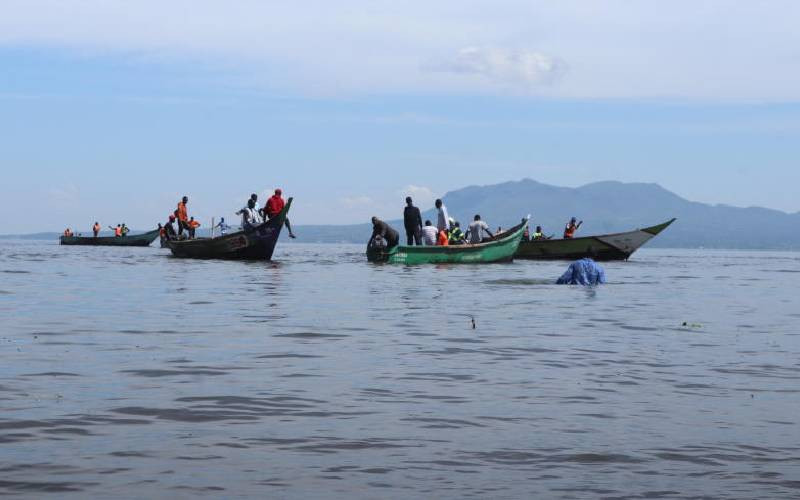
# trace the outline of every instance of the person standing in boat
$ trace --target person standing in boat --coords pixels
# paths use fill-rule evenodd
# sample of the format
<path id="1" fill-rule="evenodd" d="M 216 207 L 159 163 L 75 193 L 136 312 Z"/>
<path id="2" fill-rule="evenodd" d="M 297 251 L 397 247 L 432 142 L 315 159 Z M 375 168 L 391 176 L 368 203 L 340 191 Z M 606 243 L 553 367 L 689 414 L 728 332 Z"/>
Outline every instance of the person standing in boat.
<path id="1" fill-rule="evenodd" d="M 596 251 L 591 246 L 587 248 L 587 256 L 576 261 L 571 264 L 562 276 L 557 279 L 556 284 L 587 285 L 594 285 L 606 283 L 606 277 L 603 267 L 596 263 L 594 259 L 597 255 Z"/>
<path id="2" fill-rule="evenodd" d="M 122 235 L 121 225 L 119 223 L 116 227 L 108 226 L 114 233 L 114 236 L 117 237 L 121 237 Z"/>
<path id="3" fill-rule="evenodd" d="M 423 228 L 422 229 L 422 240 L 424 245 L 428 246 L 432 246 L 436 245 L 438 233 L 437 229 L 432 224 L 430 220 L 426 220 Z"/>
<path id="4" fill-rule="evenodd" d="M 532 236 L 533 241 L 545 239 L 549 239 L 544 236 L 542 228 L 540 225 L 537 225 L 535 231 Z"/>
<path id="5" fill-rule="evenodd" d="M 130 231 L 128 227 L 127 227 L 125 223 L 122 223 L 120 230 L 121 234 L 122 237 L 127 236 L 127 235 Z"/>
<path id="6" fill-rule="evenodd" d="M 265 212 L 268 218 L 271 219 L 279 215 L 285 206 L 285 202 L 282 197 L 282 191 L 280 188 L 276 188 L 273 196 L 270 197 L 265 208 Z M 285 225 L 289 233 L 290 238 L 296 238 L 292 230 L 288 216 L 285 220 Z"/>
<path id="7" fill-rule="evenodd" d="M 187 206 L 188 200 L 188 196 L 183 196 L 181 201 L 178 203 L 175 215 L 177 219 L 178 225 L 178 235 L 181 236 L 184 230 L 188 230 L 188 219 L 189 221 Z"/>
<path id="8" fill-rule="evenodd" d="M 93 235 L 94 238 L 97 238 L 101 229 L 100 223 L 96 221 L 92 227 Z"/>
<path id="9" fill-rule="evenodd" d="M 581 225 L 583 221 L 581 221 L 576 223 L 576 217 L 572 217 L 568 223 L 566 224 L 563 236 L 564 239 L 570 239 L 574 238 L 574 235 L 576 231 Z"/>
<path id="10" fill-rule="evenodd" d="M 481 220 L 481 215 L 475 214 L 473 222 L 469 226 L 465 236 L 470 244 L 478 244 L 484 241 L 481 234 L 481 231 L 485 232 L 489 240 L 490 239 L 494 238 L 489 229 L 488 224 Z"/>
<path id="11" fill-rule="evenodd" d="M 370 219 L 373 225 L 373 233 L 368 243 L 368 247 L 372 246 L 375 240 L 382 240 L 386 242 L 387 249 L 399 245 L 399 233 L 388 225 L 387 223 L 374 216 Z"/>
<path id="12" fill-rule="evenodd" d="M 437 209 L 437 213 L 438 217 L 437 222 L 437 231 L 449 231 L 450 228 L 449 217 L 446 207 L 443 203 L 441 199 L 435 199 L 435 206 Z"/>
<path id="13" fill-rule="evenodd" d="M 215 227 L 215 228 L 219 228 L 221 236 L 225 236 L 226 232 L 230 229 L 230 226 L 225 223 L 225 221 L 224 217 L 220 217 L 220 221 Z"/>
<path id="14" fill-rule="evenodd" d="M 65 237 L 69 237 L 73 236 L 73 233 L 70 228 L 66 228 L 63 234 Z"/>
<path id="15" fill-rule="evenodd" d="M 416 245 L 418 246 L 422 244 L 421 239 L 421 232 L 423 227 L 422 223 L 421 214 L 419 208 L 414 206 L 411 197 L 406 197 L 406 206 L 404 209 L 404 225 L 406 233 L 408 246 Z"/>

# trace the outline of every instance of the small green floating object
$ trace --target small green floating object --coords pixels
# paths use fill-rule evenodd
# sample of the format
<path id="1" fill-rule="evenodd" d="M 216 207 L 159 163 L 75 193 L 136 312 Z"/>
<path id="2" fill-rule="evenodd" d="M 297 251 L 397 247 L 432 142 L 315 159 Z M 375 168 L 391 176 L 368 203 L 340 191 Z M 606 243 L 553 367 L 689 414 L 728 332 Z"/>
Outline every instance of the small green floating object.
<path id="1" fill-rule="evenodd" d="M 702 324 L 696 323 L 691 323 L 684 321 L 682 324 L 683 327 L 692 328 L 702 328 L 703 326 Z"/>

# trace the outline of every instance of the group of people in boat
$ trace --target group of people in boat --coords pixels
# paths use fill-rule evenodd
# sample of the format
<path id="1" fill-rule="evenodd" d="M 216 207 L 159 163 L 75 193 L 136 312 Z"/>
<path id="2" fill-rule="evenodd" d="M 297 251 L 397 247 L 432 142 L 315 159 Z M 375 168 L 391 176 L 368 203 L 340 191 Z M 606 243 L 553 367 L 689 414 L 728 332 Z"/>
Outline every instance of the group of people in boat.
<path id="1" fill-rule="evenodd" d="M 253 193 L 242 208 L 235 215 L 241 215 L 242 219 L 241 229 L 245 230 L 255 227 L 276 216 L 285 208 L 285 202 L 282 197 L 282 192 L 279 187 L 268 200 L 264 209 L 259 206 L 257 194 Z M 200 222 L 188 215 L 187 205 L 189 200 L 188 196 L 183 196 L 173 213 L 169 215 L 168 220 L 163 224 L 158 225 L 159 230 L 162 241 L 178 239 L 194 239 L 196 235 L 196 229 L 201 226 Z M 213 229 L 219 229 L 221 235 L 225 235 L 230 227 L 221 216 L 219 223 L 215 224 Z M 291 238 L 296 238 L 287 217 L 285 224 Z M 177 231 L 175 225 L 177 223 Z"/>
<path id="2" fill-rule="evenodd" d="M 116 227 L 110 226 L 107 227 L 113 232 L 115 237 L 123 237 L 127 236 L 130 230 L 125 223 L 120 223 Z M 92 227 L 93 238 L 97 238 L 102 228 L 99 222 L 95 221 Z M 66 237 L 71 237 L 76 235 L 70 228 L 66 228 L 63 234 Z"/>
<path id="3" fill-rule="evenodd" d="M 504 233 L 500 226 L 494 234 L 490 230 L 488 224 L 482 220 L 480 214 L 475 215 L 466 232 L 462 231 L 460 223 L 449 216 L 447 209 L 441 199 L 436 199 L 434 205 L 437 212 L 437 218 L 435 226 L 429 219 L 423 222 L 420 209 L 414 205 L 410 195 L 406 200 L 403 218 L 407 245 L 443 246 L 484 243 L 492 240 Z M 400 243 L 400 234 L 379 217 L 372 216 L 373 231 L 368 246 L 390 248 Z M 550 239 L 554 236 L 545 236 L 541 225 L 537 225 L 532 235 L 526 226 L 522 241 L 532 241 Z M 572 239 L 583 221 L 579 221 L 573 216 L 565 226 L 563 239 Z"/>

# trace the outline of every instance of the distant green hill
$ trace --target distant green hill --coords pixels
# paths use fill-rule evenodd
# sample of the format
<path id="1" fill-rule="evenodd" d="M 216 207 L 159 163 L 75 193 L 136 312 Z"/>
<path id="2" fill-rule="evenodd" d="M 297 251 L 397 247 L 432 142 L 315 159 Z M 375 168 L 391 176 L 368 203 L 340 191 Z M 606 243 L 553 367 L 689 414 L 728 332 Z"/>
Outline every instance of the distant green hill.
<path id="1" fill-rule="evenodd" d="M 594 183 L 576 188 L 557 187 L 525 179 L 520 181 L 484 186 L 471 186 L 447 193 L 443 198 L 450 214 L 465 225 L 478 212 L 494 231 L 498 226 L 509 227 L 528 214 L 532 214 L 532 223 L 542 225 L 546 233 L 560 235 L 567 220 L 572 216 L 585 221 L 578 233 L 585 235 L 624 231 L 659 223 L 674 217 L 678 219 L 671 227 L 652 241 L 648 246 L 760 249 L 800 249 L 800 213 L 790 214 L 775 210 L 754 207 L 744 208 L 691 202 L 655 184 L 615 182 L 611 181 Z M 370 234 L 370 224 L 337 226 L 297 226 L 298 241 L 315 242 L 366 242 Z M 402 221 L 389 221 L 402 233 Z M 434 210 L 428 210 L 422 216 L 433 220 Z M 402 214 L 402 200 L 398 201 L 398 215 Z"/>

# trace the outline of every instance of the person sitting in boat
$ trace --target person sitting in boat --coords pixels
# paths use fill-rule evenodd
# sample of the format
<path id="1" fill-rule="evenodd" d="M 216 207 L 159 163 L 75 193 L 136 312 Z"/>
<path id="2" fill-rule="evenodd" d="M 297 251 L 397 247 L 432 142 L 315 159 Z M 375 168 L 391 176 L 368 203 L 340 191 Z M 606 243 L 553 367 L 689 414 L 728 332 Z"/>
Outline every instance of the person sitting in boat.
<path id="1" fill-rule="evenodd" d="M 280 188 L 276 188 L 273 196 L 270 197 L 265 208 L 265 213 L 267 218 L 271 219 L 277 216 L 285 208 L 285 202 L 282 197 L 282 191 Z M 292 230 L 289 219 L 285 218 L 285 225 L 289 233 L 290 238 L 296 238 Z"/>
<path id="2" fill-rule="evenodd" d="M 543 233 L 542 227 L 539 225 L 537 225 L 531 239 L 534 241 L 538 240 L 549 239 Z"/>
<path id="3" fill-rule="evenodd" d="M 168 222 L 166 222 L 163 227 L 164 231 L 164 235 L 166 239 L 176 239 L 177 235 L 173 224 L 177 218 L 173 215 L 169 215 Z"/>
<path id="4" fill-rule="evenodd" d="M 587 285 L 594 285 L 606 283 L 606 277 L 603 267 L 596 263 L 594 259 L 597 255 L 595 250 L 591 246 L 587 248 L 587 256 L 572 263 L 571 263 L 568 268 L 562 276 L 557 279 L 556 284 Z"/>
<path id="5" fill-rule="evenodd" d="M 489 228 L 488 224 L 481 220 L 481 215 L 475 214 L 473 222 L 469 226 L 465 236 L 467 240 L 470 244 L 477 244 L 484 241 L 481 234 L 481 231 L 485 232 L 489 240 L 493 238 Z"/>
<path id="6" fill-rule="evenodd" d="M 126 225 L 125 223 L 122 223 L 120 230 L 121 234 L 122 237 L 127 236 L 130 230 L 129 229 Z"/>
<path id="7" fill-rule="evenodd" d="M 219 228 L 220 232 L 220 233 L 223 237 L 230 228 L 230 226 L 225 223 L 225 221 L 224 217 L 220 217 L 220 221 L 215 227 L 215 228 Z"/>
<path id="8" fill-rule="evenodd" d="M 424 245 L 428 246 L 432 246 L 436 245 L 438 234 L 437 227 L 433 226 L 430 220 L 426 220 L 424 225 L 422 229 L 422 241 Z"/>
<path id="9" fill-rule="evenodd" d="M 93 235 L 94 238 L 97 238 L 101 229 L 100 223 L 96 221 L 92 227 Z"/>
<path id="10" fill-rule="evenodd" d="M 460 222 L 451 220 L 451 230 L 448 235 L 449 245 L 459 245 L 464 244 L 465 240 L 464 234 L 460 227 Z"/>
<path id="11" fill-rule="evenodd" d="M 188 228 L 189 237 L 190 239 L 194 239 L 195 237 L 195 233 L 196 229 L 202 224 L 200 222 L 195 220 L 194 217 L 190 217 L 190 219 L 187 224 Z"/>
<path id="12" fill-rule="evenodd" d="M 581 225 L 583 221 L 581 221 L 576 223 L 576 217 L 572 217 L 568 223 L 566 224 L 563 236 L 564 239 L 570 239 L 574 238 L 574 235 L 576 231 Z"/>
<path id="13" fill-rule="evenodd" d="M 523 242 L 527 242 L 531 241 L 531 237 L 529 232 L 529 228 L 530 227 L 526 226 L 523 232 L 523 233 L 521 241 Z"/>
<path id="14" fill-rule="evenodd" d="M 264 223 L 261 217 L 255 209 L 255 202 L 252 198 L 248 200 L 246 207 L 235 213 L 242 216 L 242 229 L 246 230 Z"/>
<path id="15" fill-rule="evenodd" d="M 66 228 L 64 232 L 64 236 L 66 237 L 70 237 L 73 236 L 73 233 L 70 228 Z"/>
<path id="16" fill-rule="evenodd" d="M 445 229 L 442 229 L 438 232 L 436 244 L 438 246 L 448 246 L 449 244 L 448 231 Z"/>
<path id="17" fill-rule="evenodd" d="M 399 244 L 399 233 L 388 225 L 387 223 L 374 216 L 370 219 L 373 225 L 373 233 L 368 243 L 368 247 L 374 246 L 374 240 L 380 236 L 381 240 L 385 241 L 385 245 L 387 248 L 391 248 Z"/>
<path id="18" fill-rule="evenodd" d="M 499 235 L 503 233 L 503 231 L 502 227 L 498 226 L 497 230 L 495 231 L 494 236 L 495 236 Z"/>

